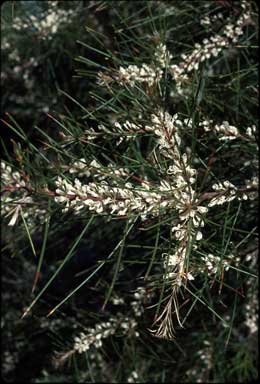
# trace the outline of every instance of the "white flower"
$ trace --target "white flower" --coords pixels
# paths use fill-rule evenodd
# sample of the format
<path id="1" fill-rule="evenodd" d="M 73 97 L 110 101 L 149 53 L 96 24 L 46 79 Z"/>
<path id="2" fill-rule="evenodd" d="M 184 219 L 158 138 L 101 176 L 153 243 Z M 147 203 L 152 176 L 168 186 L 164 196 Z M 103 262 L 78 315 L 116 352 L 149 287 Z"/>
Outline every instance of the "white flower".
<path id="1" fill-rule="evenodd" d="M 187 279 L 190 280 L 194 280 L 194 278 L 190 272 L 188 272 L 187 275 Z"/>
<path id="2" fill-rule="evenodd" d="M 246 130 L 246 134 L 251 137 L 255 137 L 254 136 L 256 132 L 256 127 L 254 124 L 252 127 L 248 127 Z"/>
<path id="3" fill-rule="evenodd" d="M 186 233 L 186 229 L 180 224 L 179 224 L 176 226 L 172 227 L 172 231 L 174 234 L 174 235 L 177 240 L 181 240 L 185 237 Z"/>
<path id="4" fill-rule="evenodd" d="M 203 236 L 202 235 L 202 234 L 199 230 L 196 235 L 196 239 L 197 241 L 201 240 Z"/>

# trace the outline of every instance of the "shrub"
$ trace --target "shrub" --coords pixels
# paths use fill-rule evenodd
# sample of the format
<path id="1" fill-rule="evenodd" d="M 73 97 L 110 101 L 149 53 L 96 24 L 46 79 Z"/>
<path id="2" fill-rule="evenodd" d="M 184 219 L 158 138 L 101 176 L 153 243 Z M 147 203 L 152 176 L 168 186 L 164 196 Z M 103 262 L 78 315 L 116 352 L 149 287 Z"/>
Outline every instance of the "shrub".
<path id="1" fill-rule="evenodd" d="M 15 136 L 14 152 L 2 161 L 2 193 L 3 239 L 9 287 L 14 278 L 22 285 L 26 280 L 26 292 L 21 294 L 23 318 L 17 319 L 17 308 L 13 315 L 13 324 L 23 324 L 22 346 L 30 328 L 34 336 L 38 327 L 53 340 L 53 349 L 43 347 L 42 355 L 54 357 L 29 377 L 38 382 L 58 381 L 127 382 L 210 382 L 247 381 L 257 378 L 255 337 L 257 332 L 256 267 L 257 248 L 256 217 L 258 177 L 256 113 L 257 101 L 257 70 L 255 49 L 257 45 L 257 18 L 255 2 L 178 2 L 144 1 L 134 2 L 88 2 L 86 9 L 95 17 L 100 11 L 110 27 L 93 28 L 87 18 L 86 35 L 82 35 L 80 45 L 86 48 L 85 56 L 78 57 L 77 75 L 86 78 L 90 88 L 86 99 L 81 100 L 81 93 L 67 96 L 76 103 L 72 113 L 48 114 L 55 128 L 51 131 L 38 126 L 34 128 L 41 139 L 35 142 L 17 120 L 10 115 L 4 121 Z M 13 367 L 7 368 L 13 352 L 21 366 L 17 345 L 12 352 L 7 346 L 5 353 L 5 376 L 12 377 Z M 58 29 L 58 7 L 54 19 L 54 30 Z M 5 325 L 6 340 L 14 331 Z M 10 265 L 14 260 L 17 268 L 13 275 Z M 17 303 L 6 290 L 7 301 Z M 32 287 L 33 299 L 29 298 L 29 283 Z M 29 345 L 31 352 L 35 349 L 33 340 Z M 82 2 L 74 2 L 80 10 Z"/>

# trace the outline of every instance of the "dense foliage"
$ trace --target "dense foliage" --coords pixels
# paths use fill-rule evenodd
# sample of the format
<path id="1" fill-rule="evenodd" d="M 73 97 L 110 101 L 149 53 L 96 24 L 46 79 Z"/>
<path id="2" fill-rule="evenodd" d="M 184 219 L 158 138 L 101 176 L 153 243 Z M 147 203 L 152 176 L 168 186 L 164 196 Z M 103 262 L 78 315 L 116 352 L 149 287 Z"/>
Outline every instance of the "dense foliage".
<path id="1" fill-rule="evenodd" d="M 3 284 L 3 358 L 2 375 L 6 381 L 59 382 L 246 382 L 257 378 L 257 219 L 258 178 L 257 113 L 258 100 L 257 53 L 257 9 L 254 1 L 175 1 L 14 1 L 4 3 L 2 10 L 2 126 L 6 132 L 2 137 L 3 155 L 1 165 Z"/>

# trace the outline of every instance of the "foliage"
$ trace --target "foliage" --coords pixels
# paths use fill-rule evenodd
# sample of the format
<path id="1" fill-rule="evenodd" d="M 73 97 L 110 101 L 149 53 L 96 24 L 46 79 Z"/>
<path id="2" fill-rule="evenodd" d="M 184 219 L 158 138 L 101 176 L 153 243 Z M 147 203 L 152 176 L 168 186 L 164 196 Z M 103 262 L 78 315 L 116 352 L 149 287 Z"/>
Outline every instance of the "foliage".
<path id="1" fill-rule="evenodd" d="M 75 93 L 66 88 L 71 69 L 66 68 L 57 87 L 72 104 L 62 112 L 62 105 L 48 115 L 52 130 L 38 123 L 40 106 L 48 93 L 56 94 L 49 81 L 36 88 L 40 103 L 33 95 L 34 123 L 29 131 L 23 119 L 30 109 L 25 98 L 22 110 L 9 110 L 2 122 L 12 131 L 13 153 L 4 140 L 5 159 L 1 161 L 2 181 L 3 249 L 5 278 L 3 334 L 5 346 L 3 371 L 6 380 L 13 381 L 25 370 L 25 379 L 37 382 L 231 382 L 244 382 L 258 378 L 256 337 L 257 331 L 257 225 L 256 218 L 258 178 L 257 143 L 257 15 L 255 2 L 125 1 L 70 2 L 31 2 L 27 15 L 37 32 L 28 30 L 29 26 L 23 21 L 25 2 L 21 2 L 20 15 L 11 17 L 3 35 L 5 60 L 10 60 L 8 43 L 15 40 L 18 51 L 29 57 L 36 47 L 25 46 L 27 36 L 36 36 L 45 47 L 37 59 L 43 66 L 49 54 L 61 58 L 56 63 L 58 70 L 65 55 L 74 56 L 76 39 L 84 53 L 76 58 L 78 79 Z M 37 361 L 35 371 L 30 371 L 25 362 L 33 357 Z M 14 66 L 12 73 L 21 81 L 25 80 Z M 27 35 L 18 37 L 17 28 L 25 28 Z M 28 79 L 34 79 L 34 72 L 28 66 Z M 8 341 L 15 335 L 17 341 L 10 347 Z M 18 295 L 10 294 L 15 284 Z"/>

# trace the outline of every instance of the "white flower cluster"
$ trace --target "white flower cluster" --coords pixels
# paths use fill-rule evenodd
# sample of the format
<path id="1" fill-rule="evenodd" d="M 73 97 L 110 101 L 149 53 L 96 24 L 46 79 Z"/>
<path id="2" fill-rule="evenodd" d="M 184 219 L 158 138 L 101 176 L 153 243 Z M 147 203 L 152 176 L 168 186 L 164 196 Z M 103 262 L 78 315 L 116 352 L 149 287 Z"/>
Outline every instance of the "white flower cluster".
<path id="1" fill-rule="evenodd" d="M 171 74 L 176 86 L 176 88 L 177 94 L 182 95 L 184 92 L 183 85 L 184 87 L 185 83 L 188 83 L 189 77 L 187 73 L 186 74 L 185 65 L 182 63 L 178 63 L 180 64 L 172 64 L 169 69 L 170 74 Z"/>
<path id="2" fill-rule="evenodd" d="M 31 230 L 33 230 L 35 223 L 35 219 L 37 218 L 41 224 L 46 220 L 46 209 L 42 209 L 36 206 L 31 196 L 29 196 L 25 188 L 26 184 L 22 176 L 19 172 L 13 172 L 12 168 L 3 161 L 1 161 L 1 183 L 4 189 L 3 194 L 1 198 L 1 216 L 6 218 L 12 216 L 7 226 L 14 226 L 18 221 L 19 216 L 22 214 Z M 10 196 L 14 193 L 14 197 Z"/>
<path id="3" fill-rule="evenodd" d="M 149 184 L 144 184 L 146 190 L 135 187 L 129 182 L 125 183 L 123 187 L 114 187 L 103 179 L 99 184 L 92 182 L 83 185 L 79 179 L 75 179 L 73 184 L 59 176 L 55 184 L 57 185 L 55 201 L 59 203 L 66 203 L 64 212 L 68 211 L 69 208 L 73 208 L 76 214 L 83 209 L 86 208 L 97 213 L 101 213 L 106 212 L 110 214 L 115 214 L 121 216 L 130 213 L 139 213 L 144 219 L 147 214 L 158 215 L 161 207 L 166 208 L 170 208 L 174 206 L 175 202 L 173 198 L 169 198 L 169 194 L 172 190 L 170 185 L 165 185 L 162 181 L 158 191 L 151 191 Z M 165 195 L 163 200 L 162 192 L 163 190 Z"/>
<path id="4" fill-rule="evenodd" d="M 253 189 L 252 191 L 248 191 L 241 194 L 242 195 L 238 197 L 238 200 L 254 200 L 258 198 L 259 196 L 258 190 L 259 184 L 259 180 L 258 176 L 254 176 L 250 179 L 245 181 L 245 185 L 247 190 L 249 190 Z"/>
<path id="5" fill-rule="evenodd" d="M 229 261 L 222 259 L 218 256 L 214 256 L 213 254 L 207 254 L 201 258 L 203 262 L 204 262 L 207 269 L 209 275 L 214 274 L 216 274 L 218 270 L 223 269 L 226 271 L 228 271 L 230 267 L 230 264 L 232 260 L 234 257 L 234 255 L 230 254 L 228 257 Z"/>
<path id="6" fill-rule="evenodd" d="M 210 347 L 211 345 L 209 341 L 206 340 L 202 343 L 206 346 L 205 347 L 203 350 L 199 350 L 197 353 L 200 358 L 209 369 L 210 369 L 212 362 L 212 349 Z"/>
<path id="7" fill-rule="evenodd" d="M 187 274 L 184 274 L 184 264 L 189 236 L 193 236 L 196 240 L 202 240 L 202 234 L 198 229 L 204 226 L 203 215 L 209 210 L 205 207 L 198 205 L 198 200 L 192 187 L 196 180 L 196 170 L 190 167 L 187 154 L 182 154 L 180 150 L 181 142 L 180 131 L 189 126 L 189 122 L 186 118 L 183 122 L 176 113 L 172 118 L 168 112 L 159 111 L 157 114 L 152 115 L 152 124 L 145 127 L 146 130 L 153 131 L 159 137 L 158 142 L 161 154 L 173 160 L 173 164 L 168 167 L 167 173 L 172 179 L 171 187 L 174 192 L 175 203 L 174 207 L 178 214 L 178 222 L 173 225 L 172 230 L 176 239 L 180 242 L 175 251 L 164 264 L 167 270 L 166 274 L 166 278 L 176 277 L 176 284 L 180 286 L 182 283 L 182 276 L 187 278 Z M 164 185 L 169 188 L 169 184 L 164 180 Z M 175 271 L 177 267 L 177 274 Z"/>
<path id="8" fill-rule="evenodd" d="M 210 26 L 212 22 L 217 22 L 215 21 L 220 20 L 222 21 L 224 17 L 222 13 L 220 11 L 219 13 L 212 15 L 208 16 L 208 15 L 203 17 L 203 18 L 200 19 L 200 24 L 204 26 Z"/>
<path id="9" fill-rule="evenodd" d="M 2 42 L 1 47 L 2 51 L 6 50 L 10 50 L 9 49 L 11 46 L 9 42 L 5 36 L 2 36 Z"/>
<path id="10" fill-rule="evenodd" d="M 91 164 L 88 167 L 88 164 L 86 163 L 84 158 L 82 158 L 80 159 L 69 166 L 69 173 L 73 174 L 77 174 L 78 177 L 82 177 L 84 176 L 89 177 L 91 174 L 90 170 Z M 94 165 L 96 165 L 95 162 Z"/>
<path id="11" fill-rule="evenodd" d="M 90 349 L 91 345 L 92 346 L 99 349 L 102 345 L 102 340 L 106 338 L 115 334 L 118 329 L 125 335 L 134 332 L 135 337 L 139 337 L 139 333 L 136 329 L 138 325 L 136 319 L 142 315 L 144 311 L 144 302 L 151 299 L 152 293 L 147 293 L 144 287 L 138 286 L 134 294 L 134 300 L 131 300 L 130 305 L 132 311 L 132 315 L 131 317 L 123 315 L 120 311 L 116 316 L 113 316 L 107 321 L 96 324 L 94 328 L 87 328 L 85 332 L 81 332 L 80 335 L 75 337 L 74 342 L 74 350 L 78 352 L 78 353 L 82 353 Z M 116 299 L 116 302 L 112 297 L 111 301 L 116 305 L 120 304 L 124 304 L 124 300 L 119 298 Z"/>
<path id="12" fill-rule="evenodd" d="M 210 126 L 212 122 L 212 120 L 205 120 L 207 121 L 200 122 L 199 125 L 203 127 L 206 132 L 209 131 L 213 131 L 221 134 L 221 135 L 218 140 L 233 140 L 240 136 L 239 133 L 238 129 L 234 126 L 230 125 L 228 121 L 223 121 L 222 124 L 218 125 Z"/>
<path id="13" fill-rule="evenodd" d="M 185 222 L 180 223 L 172 228 L 175 238 L 180 241 L 175 250 L 173 254 L 168 254 L 166 253 L 162 254 L 164 261 L 164 267 L 166 271 L 165 276 L 166 279 L 173 279 L 175 284 L 180 287 L 183 283 L 183 280 L 193 280 L 194 278 L 190 272 L 186 273 L 184 271 L 184 264 L 187 252 L 187 247 L 190 239 L 189 238 L 190 236 L 194 237 L 196 241 L 202 240 L 202 233 L 194 228 L 189 229 L 188 221 L 183 221 Z M 196 221 L 196 226 L 204 226 L 204 221 L 200 216 L 200 221 Z M 195 249 L 197 245 L 193 244 L 193 248 Z M 194 219 L 195 215 L 191 218 Z M 203 214 L 205 211 L 203 208 Z M 205 207 L 200 207 L 207 209 Z"/>
<path id="14" fill-rule="evenodd" d="M 183 122 L 176 113 L 173 117 L 167 112 L 166 112 L 159 110 L 158 113 L 151 116 L 151 120 L 152 124 L 144 127 L 148 131 L 152 131 L 160 138 L 157 140 L 160 149 L 160 153 L 166 157 L 170 158 L 175 162 L 168 167 L 167 174 L 172 177 L 174 187 L 180 195 L 180 190 L 184 188 L 185 189 L 196 181 L 196 170 L 190 167 L 186 153 L 181 154 L 180 149 L 181 142 L 180 131 L 186 127 L 188 123 L 186 118 Z M 191 188 L 189 188 L 189 193 L 192 194 Z M 188 198 L 186 194 L 184 198 Z"/>
<path id="15" fill-rule="evenodd" d="M 132 371 L 128 377 L 127 380 L 128 383 L 139 383 L 140 381 L 139 376 L 137 372 L 138 371 Z"/>
<path id="16" fill-rule="evenodd" d="M 184 152 L 181 159 L 176 158 L 174 163 L 175 164 L 170 166 L 167 170 L 167 174 L 173 179 L 177 189 L 183 188 L 183 187 L 187 186 L 187 184 L 191 185 L 195 183 L 196 182 L 196 178 L 197 172 L 194 168 L 191 168 L 189 164 L 187 155 Z"/>
<path id="17" fill-rule="evenodd" d="M 22 213 L 24 218 L 31 231 L 35 228 L 35 224 L 37 219 L 41 225 L 46 221 L 47 215 L 47 210 L 44 208 L 38 208 L 32 198 L 25 195 L 20 198 L 14 197 L 16 198 L 11 198 L 7 196 L 3 196 L 2 200 L 1 211 L 1 216 L 6 217 L 12 216 L 7 226 L 14 226 L 18 221 L 20 214 Z"/>
<path id="18" fill-rule="evenodd" d="M 13 171 L 11 167 L 5 161 L 1 160 L 1 183 L 4 185 L 6 185 L 18 188 L 25 187 L 25 182 L 20 173 L 16 171 L 16 172 Z"/>
<path id="19" fill-rule="evenodd" d="M 196 360 L 196 364 L 191 367 L 186 373 L 188 377 L 189 382 L 203 383 L 208 382 L 209 373 L 212 367 L 213 359 L 213 350 L 211 345 L 209 341 L 205 340 L 203 342 L 204 346 L 196 352 L 196 357 L 198 357 Z"/>
<path id="20" fill-rule="evenodd" d="M 144 302 L 151 299 L 152 295 L 151 293 L 146 292 L 145 288 L 143 287 L 139 287 L 136 290 L 135 294 L 134 292 L 134 299 L 136 300 L 132 300 L 130 304 L 133 311 L 134 316 L 137 318 L 141 316 L 144 312 Z"/>
<path id="21" fill-rule="evenodd" d="M 102 347 L 102 340 L 114 334 L 115 333 L 118 322 L 117 318 L 111 318 L 109 321 L 96 324 L 94 328 L 87 328 L 86 332 L 81 332 L 80 335 L 75 337 L 74 342 L 74 350 L 78 352 L 78 353 L 82 353 L 90 349 L 91 346 L 98 348 Z"/>
<path id="22" fill-rule="evenodd" d="M 132 138 L 136 137 L 136 134 L 139 133 L 143 132 L 141 125 L 127 120 L 125 122 L 121 123 L 117 120 L 117 118 L 113 116 L 112 119 L 110 116 L 110 120 L 111 126 L 108 128 L 101 124 L 98 127 L 99 131 L 100 130 L 100 134 L 102 134 L 101 132 L 111 134 L 118 137 L 118 139 L 116 142 L 116 146 L 120 145 L 121 142 L 125 140 L 129 140 Z M 139 118 L 141 117 L 139 114 Z"/>
<path id="23" fill-rule="evenodd" d="M 115 122 L 114 126 L 116 127 L 118 133 L 119 132 L 125 133 L 127 131 L 134 132 L 140 130 L 141 127 L 138 125 L 134 123 L 127 120 L 127 121 L 122 124 L 118 123 L 120 122 Z"/>
<path id="24" fill-rule="evenodd" d="M 257 338 L 257 334 L 259 330 L 259 310 L 258 287 L 258 283 L 255 276 L 249 275 L 245 282 L 246 286 L 245 293 L 246 291 L 246 296 L 244 306 L 244 314 L 245 318 L 244 323 L 248 330 L 249 336 L 252 336 L 252 338 L 256 343 Z M 251 271 L 257 271 L 258 261 L 259 249 L 257 245 L 254 249 L 247 251 L 245 255 L 245 260 Z"/>
<path id="25" fill-rule="evenodd" d="M 57 187 L 55 201 L 61 203 L 66 202 L 65 212 L 70 206 L 76 213 L 85 208 L 92 210 L 98 213 L 106 212 L 110 214 L 125 215 L 129 213 L 139 213 L 143 219 L 149 214 L 158 215 L 162 208 L 173 208 L 177 211 L 179 222 L 174 224 L 172 230 L 176 239 L 180 242 L 175 252 L 167 262 L 167 277 L 177 277 L 178 286 L 182 284 L 182 276 L 188 278 L 192 275 L 185 275 L 183 271 L 187 245 L 190 235 L 197 241 L 202 239 L 202 232 L 198 229 L 204 226 L 203 215 L 207 212 L 207 208 L 199 205 L 194 191 L 191 186 L 196 182 L 196 170 L 189 166 L 187 153 L 181 154 L 179 146 L 181 145 L 180 131 L 188 124 L 188 121 L 182 121 L 177 114 L 172 117 L 168 112 L 159 111 L 151 116 L 151 124 L 145 127 L 145 131 L 153 131 L 158 138 L 158 142 L 161 152 L 164 156 L 173 159 L 173 164 L 168 167 L 167 174 L 172 179 L 171 184 L 165 180 L 161 180 L 160 184 L 154 191 L 149 183 L 142 183 L 142 189 L 135 187 L 129 182 L 125 183 L 121 188 L 103 180 L 98 184 L 94 182 L 84 185 L 77 179 L 72 183 L 59 177 L 56 183 Z M 128 121 L 123 127 L 126 131 L 132 128 L 132 124 Z M 175 269 L 178 265 L 178 270 L 176 276 Z M 122 129 L 122 125 L 118 126 Z"/>
<path id="26" fill-rule="evenodd" d="M 2 199 L 1 210 L 1 216 L 7 218 L 11 215 L 11 220 L 9 221 L 8 226 L 14 226 L 17 222 L 23 206 L 29 204 L 33 202 L 31 197 L 25 195 L 22 197 L 18 199 L 16 198 L 14 199 L 8 196 L 4 195 Z M 28 215 L 29 215 L 28 210 L 24 212 L 24 217 L 28 217 Z"/>
<path id="27" fill-rule="evenodd" d="M 216 191 L 223 192 L 223 194 L 219 194 L 219 195 L 211 199 L 211 200 L 208 204 L 209 207 L 212 207 L 217 205 L 221 205 L 225 203 L 229 202 L 233 200 L 237 197 L 236 194 L 236 188 L 232 183 L 231 189 L 228 181 L 223 182 L 223 186 L 221 183 L 215 184 L 211 187 Z"/>
<path id="28" fill-rule="evenodd" d="M 233 184 L 229 181 L 225 180 L 227 181 L 225 181 L 221 183 L 217 183 L 212 185 L 212 189 L 216 191 L 225 191 L 223 190 L 230 189 L 233 193 L 231 194 L 234 194 L 233 190 L 234 191 L 238 190 L 237 189 L 234 184 Z"/>
<path id="29" fill-rule="evenodd" d="M 213 197 L 208 204 L 208 207 L 212 207 L 216 205 L 221 205 L 227 202 L 229 202 L 235 199 L 242 200 L 249 200 L 247 199 L 253 200 L 258 197 L 257 191 L 247 192 L 246 193 L 246 189 L 256 188 L 257 190 L 258 183 L 258 179 L 257 177 L 253 177 L 252 179 L 247 181 L 246 183 L 246 187 L 245 192 L 240 192 L 236 186 L 230 182 L 228 181 L 220 182 L 213 185 L 211 188 L 217 192 L 220 192 L 218 196 Z"/>
<path id="30" fill-rule="evenodd" d="M 108 166 L 104 167 L 97 161 L 96 160 L 92 160 L 88 165 L 85 160 L 86 159 L 82 158 L 65 168 L 68 168 L 70 174 L 77 174 L 78 177 L 87 177 L 91 176 L 97 178 L 98 180 L 102 180 L 106 178 L 106 177 L 110 175 L 114 178 L 123 177 L 128 177 L 130 173 L 128 169 L 126 168 L 119 168 L 115 169 L 112 164 L 108 164 Z"/>
<path id="31" fill-rule="evenodd" d="M 247 10 L 248 5 L 246 1 L 241 2 L 242 11 L 240 16 L 234 24 L 231 23 L 227 24 L 223 30 L 222 34 L 217 34 L 208 38 L 205 38 L 202 42 L 202 44 L 196 43 L 193 50 L 190 54 L 181 54 L 182 61 L 179 63 L 170 65 L 169 70 L 173 78 L 176 83 L 176 89 L 179 94 L 183 94 L 183 90 L 182 86 L 188 79 L 187 73 L 191 72 L 198 69 L 201 63 L 213 57 L 217 57 L 223 50 L 230 47 L 230 45 L 236 43 L 241 35 L 243 34 L 243 27 L 246 22 L 250 19 L 250 13 L 248 9 Z M 209 21 L 207 18 L 207 23 Z"/>
<path id="32" fill-rule="evenodd" d="M 18 353 L 16 352 L 12 352 L 12 353 L 8 350 L 7 350 L 3 352 L 2 357 L 2 370 L 3 374 L 7 374 L 14 371 L 18 361 Z"/>
<path id="33" fill-rule="evenodd" d="M 254 284 L 252 277 L 250 275 L 250 277 L 246 283 L 247 285 L 247 301 L 245 305 L 244 304 L 245 320 L 245 325 L 248 329 L 249 334 L 255 336 L 257 333 L 259 328 L 258 313 L 259 305 L 259 301 L 257 295 L 257 290 L 252 290 L 252 284 Z M 251 264 L 252 265 L 256 266 L 257 260 L 257 256 L 258 252 L 254 255 L 254 259 Z"/>
<path id="34" fill-rule="evenodd" d="M 125 304 L 125 302 L 123 298 L 121 297 L 115 296 L 114 295 L 111 299 L 112 304 L 115 305 L 121 305 Z"/>
<path id="35" fill-rule="evenodd" d="M 17 63 L 21 63 L 21 56 L 20 56 L 17 48 L 13 48 L 15 49 L 12 49 L 10 53 L 8 55 L 8 59 L 12 62 Z"/>
<path id="36" fill-rule="evenodd" d="M 162 70 L 159 68 L 153 67 L 146 64 L 142 64 L 141 68 L 136 65 L 129 65 L 129 66 L 125 68 L 123 67 L 119 67 L 118 74 L 117 78 L 118 78 L 119 83 L 122 85 L 128 84 L 130 87 L 134 87 L 136 82 L 145 83 L 146 83 L 151 87 L 159 81 L 162 75 Z"/>
<path id="37" fill-rule="evenodd" d="M 43 40 L 49 40 L 53 38 L 53 35 L 55 35 L 62 24 L 68 24 L 72 22 L 72 17 L 75 11 L 71 9 L 67 10 L 56 7 L 54 3 L 59 3 L 54 1 L 55 2 L 49 2 L 51 6 L 50 6 L 45 15 L 41 18 L 34 15 L 28 15 L 28 20 L 23 20 L 19 17 L 15 17 L 13 21 L 13 28 L 18 31 L 22 31 L 25 29 L 32 28 L 37 31 L 39 38 Z"/>
<path id="38" fill-rule="evenodd" d="M 179 192 L 178 201 L 176 207 L 179 214 L 179 218 L 182 223 L 185 224 L 190 220 L 192 224 L 195 228 L 204 227 L 204 221 L 202 215 L 208 212 L 208 210 L 206 207 L 197 205 L 198 204 L 198 200 L 194 198 L 195 193 L 192 189 L 189 193 L 185 192 L 186 191 Z M 182 239 L 181 235 L 178 239 Z"/>
<path id="39" fill-rule="evenodd" d="M 250 303 L 245 305 L 245 315 L 246 317 L 245 324 L 249 330 L 249 333 L 252 334 L 256 334 L 258 331 L 258 310 L 257 312 L 258 305 L 258 301 L 256 295 L 255 295 Z"/>
<path id="40" fill-rule="evenodd" d="M 240 16 L 237 20 L 235 24 L 230 23 L 226 25 L 223 31 L 224 36 L 218 35 L 213 36 L 209 39 L 204 39 L 202 45 L 195 46 L 195 49 L 192 54 L 192 57 L 199 58 L 201 62 L 211 57 L 215 57 L 221 52 L 223 48 L 228 48 L 231 43 L 237 43 L 239 36 L 243 34 L 243 30 L 242 28 L 244 24 L 250 17 L 249 11 L 242 11 Z M 187 57 L 185 60 L 187 64 Z M 194 69 L 198 69 L 195 66 Z M 241 3 L 246 3 L 245 1 Z M 188 66 L 191 64 L 189 62 Z M 188 58 L 191 58 L 190 55 Z"/>
<path id="41" fill-rule="evenodd" d="M 130 65 L 125 68 L 120 66 L 116 77 L 120 85 L 129 85 L 130 87 L 134 87 L 136 82 L 143 83 L 147 83 L 149 87 L 151 87 L 160 81 L 163 74 L 163 70 L 161 69 L 168 67 L 172 58 L 171 54 L 168 50 L 165 44 L 161 43 L 155 48 L 154 57 L 155 65 L 142 64 L 140 68 L 136 65 Z M 99 73 L 99 84 L 104 85 L 112 80 L 110 77 L 106 78 L 102 73 Z"/>
<path id="42" fill-rule="evenodd" d="M 246 187 L 249 188 L 258 188 L 259 184 L 259 180 L 258 176 L 253 176 L 250 180 L 246 180 Z"/>
<path id="43" fill-rule="evenodd" d="M 170 60 L 171 60 L 173 56 L 171 54 L 168 50 L 165 44 L 161 43 L 157 46 L 154 56 L 156 62 L 159 64 L 160 68 L 166 68 L 169 66 Z"/>
<path id="44" fill-rule="evenodd" d="M 180 222 L 172 227 L 172 231 L 176 239 L 180 242 L 177 247 L 174 253 L 169 257 L 167 261 L 165 259 L 164 265 L 167 270 L 166 278 L 170 278 L 177 277 L 176 280 L 177 285 L 182 285 L 182 277 L 186 277 L 188 280 L 192 280 L 192 275 L 188 273 L 189 274 L 184 274 L 184 263 L 187 251 L 187 245 L 189 242 L 191 236 L 197 241 L 201 240 L 203 236 L 199 228 L 204 227 L 204 223 L 203 216 L 208 210 L 206 207 L 193 205 L 189 199 L 193 200 L 193 196 L 187 193 L 181 192 L 179 197 L 179 201 L 177 205 L 179 210 L 179 218 Z M 177 266 L 178 273 L 176 276 L 175 270 Z M 191 221 L 192 225 L 189 229 L 189 223 Z"/>
<path id="45" fill-rule="evenodd" d="M 192 52 L 188 54 L 181 54 L 182 61 L 176 64 L 170 63 L 173 56 L 168 50 L 165 44 L 159 43 L 154 53 L 154 60 L 157 65 L 142 64 L 140 68 L 136 65 L 130 65 L 125 68 L 120 65 L 118 72 L 114 78 L 100 73 L 98 75 L 100 85 L 107 85 L 116 80 L 122 85 L 128 85 L 134 88 L 135 82 L 146 83 L 151 87 L 159 82 L 163 74 L 163 69 L 168 67 L 171 75 L 176 84 L 176 88 L 177 94 L 183 95 L 184 91 L 183 85 L 189 81 L 189 73 L 199 68 L 200 64 L 207 60 L 218 56 L 222 51 L 238 41 L 239 37 L 243 34 L 243 27 L 250 19 L 250 13 L 247 1 L 242 1 L 240 5 L 242 10 L 240 15 L 234 24 L 228 18 L 228 23 L 224 28 L 221 34 L 216 34 L 203 40 L 202 43 L 196 43 Z M 223 18 L 223 15 L 220 13 L 212 17 L 214 21 Z M 204 20 L 205 24 L 210 24 L 209 17 Z"/>
<path id="46" fill-rule="evenodd" d="M 179 65 L 174 64 L 170 66 L 170 72 L 172 75 L 174 80 L 178 83 L 182 82 L 188 79 L 188 76 L 184 74 L 188 71 L 188 73 L 194 70 L 198 70 L 200 64 L 204 62 L 204 61 L 213 57 L 217 57 L 221 53 L 224 48 L 229 47 L 230 41 L 226 38 L 220 35 L 216 35 L 209 38 L 209 39 L 205 38 L 202 42 L 202 44 L 199 43 L 195 43 L 192 53 L 188 54 L 182 54 L 181 57 L 183 61 L 178 64 Z"/>
<path id="47" fill-rule="evenodd" d="M 247 128 L 246 131 L 246 135 L 252 138 L 255 138 L 256 132 L 256 127 L 257 126 L 253 125 L 252 126 Z"/>
<path id="48" fill-rule="evenodd" d="M 183 266 L 186 254 L 186 247 L 178 247 L 176 251 L 172 254 L 164 253 L 162 254 L 164 266 L 166 272 L 164 276 L 166 280 L 170 279 L 174 279 L 176 285 L 181 286 L 183 283 L 183 278 L 185 278 L 185 280 L 194 280 L 194 278 L 191 272 L 185 273 L 183 271 Z"/>
<path id="49" fill-rule="evenodd" d="M 232 125 L 227 121 L 224 121 L 220 124 L 213 124 L 213 120 L 204 120 L 199 123 L 199 126 L 203 128 L 205 132 L 214 132 L 218 134 L 219 134 L 218 139 L 223 141 L 224 140 L 233 140 L 237 138 L 242 138 L 246 137 L 247 139 L 251 139 L 255 140 L 256 128 L 255 124 L 247 128 L 244 136 L 239 132 L 238 128 Z"/>
<path id="50" fill-rule="evenodd" d="M 177 158 L 177 160 L 180 156 L 178 146 L 180 145 L 181 139 L 179 135 L 179 129 L 183 125 L 181 121 L 178 117 L 178 113 L 172 116 L 166 111 L 159 110 L 156 114 L 152 114 L 151 119 L 151 125 L 146 125 L 145 128 L 148 131 L 152 131 L 159 137 L 158 141 L 159 147 L 162 151 L 162 155 L 172 158 Z"/>

